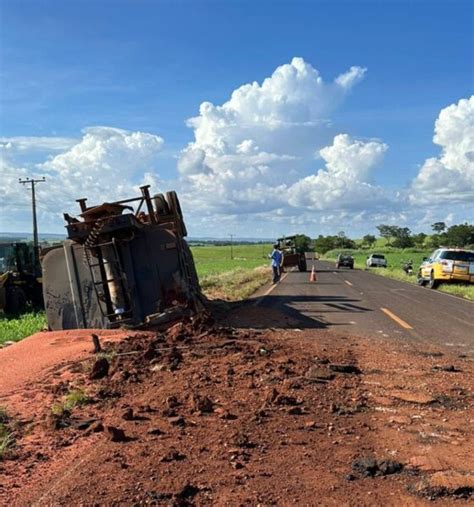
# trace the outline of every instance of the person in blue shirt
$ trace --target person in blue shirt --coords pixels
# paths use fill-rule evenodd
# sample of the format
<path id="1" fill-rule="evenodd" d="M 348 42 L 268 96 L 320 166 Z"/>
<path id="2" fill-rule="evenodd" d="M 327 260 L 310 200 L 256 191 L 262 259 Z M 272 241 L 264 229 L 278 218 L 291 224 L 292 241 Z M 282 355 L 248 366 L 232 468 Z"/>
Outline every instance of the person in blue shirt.
<path id="1" fill-rule="evenodd" d="M 271 260 L 271 264 L 273 272 L 273 283 L 275 284 L 279 282 L 281 274 L 281 268 L 283 257 L 282 253 L 279 248 L 279 244 L 275 244 L 272 253 L 268 256 Z"/>

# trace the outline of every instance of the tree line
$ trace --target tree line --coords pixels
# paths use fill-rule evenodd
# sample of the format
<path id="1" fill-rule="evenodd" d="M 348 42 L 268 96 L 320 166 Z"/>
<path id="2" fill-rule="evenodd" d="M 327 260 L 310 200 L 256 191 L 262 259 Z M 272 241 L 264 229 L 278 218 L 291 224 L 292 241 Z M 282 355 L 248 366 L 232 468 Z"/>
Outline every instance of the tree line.
<path id="1" fill-rule="evenodd" d="M 470 247 L 474 248 L 474 225 L 465 223 L 453 225 L 448 227 L 444 222 L 435 222 L 432 226 L 433 234 L 429 235 L 422 232 L 415 234 L 407 227 L 402 227 L 393 225 L 381 224 L 376 227 L 379 232 L 379 236 L 386 240 L 386 246 L 398 248 L 437 248 L 441 246 L 450 247 Z M 312 242 L 314 249 L 319 252 L 324 253 L 330 250 L 341 249 L 372 248 L 377 241 L 377 237 L 371 234 L 367 234 L 357 243 L 353 240 L 349 238 L 342 231 L 335 235 L 330 235 L 326 236 L 320 235 Z"/>

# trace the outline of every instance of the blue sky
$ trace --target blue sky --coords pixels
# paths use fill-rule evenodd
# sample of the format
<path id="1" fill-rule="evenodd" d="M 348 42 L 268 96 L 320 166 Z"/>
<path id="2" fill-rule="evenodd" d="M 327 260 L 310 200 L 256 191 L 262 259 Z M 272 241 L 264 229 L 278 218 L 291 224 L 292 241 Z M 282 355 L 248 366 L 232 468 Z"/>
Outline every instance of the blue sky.
<path id="1" fill-rule="evenodd" d="M 326 134 L 314 146 L 314 152 L 331 143 L 329 137 L 342 133 L 350 135 L 352 141 L 376 139 L 388 146 L 380 166 L 373 168 L 369 183 L 394 193 L 409 190 L 427 159 L 438 157 L 451 146 L 433 144 L 434 123 L 443 109 L 471 96 L 473 88 L 473 4 L 469 1 L 411 1 L 215 2 L 89 1 L 1 0 L 1 108 L 0 137 L 10 144 L 8 171 L 44 172 L 51 177 L 58 177 L 57 166 L 38 166 L 61 153 L 58 149 L 40 148 L 33 141 L 22 149 L 10 148 L 17 138 L 61 138 L 82 141 L 84 128 L 99 126 L 153 134 L 165 140 L 151 166 L 129 174 L 133 184 L 150 168 L 160 180 L 172 183 L 188 198 L 208 184 L 197 180 L 196 170 L 177 172 L 177 165 L 187 144 L 195 141 L 196 127 L 188 127 L 185 120 L 198 116 L 201 102 L 223 105 L 240 86 L 270 77 L 278 67 L 290 63 L 294 57 L 301 57 L 329 83 L 352 66 L 367 68 L 364 78 L 317 120 L 331 121 Z M 453 219 L 473 219 L 468 198 L 451 201 L 443 196 L 435 210 L 413 210 L 414 198 L 387 207 L 386 221 L 403 219 L 415 230 L 428 227 L 415 218 L 421 215 L 443 219 L 454 211 Z M 321 218 L 328 233 L 337 220 L 327 214 L 360 214 L 361 205 L 344 207 L 344 191 L 339 206 L 326 208 L 294 201 L 290 212 L 282 202 L 276 208 L 294 224 L 310 232 Z M 207 201 L 199 208 L 206 213 L 219 212 L 224 223 L 242 234 L 254 220 L 276 233 L 283 226 L 274 224 L 270 207 L 247 206 L 245 216 Z M 29 220 L 20 203 L 12 218 L 0 220 L 0 229 L 23 229 Z M 44 205 L 43 228 L 61 230 L 60 212 Z M 300 179 L 315 173 L 325 165 L 318 156 L 301 165 Z M 203 149 L 211 171 L 223 170 L 210 146 Z M 471 183 L 472 160 L 469 156 L 461 174 L 459 184 Z M 206 225 L 197 221 L 191 225 L 192 235 L 206 234 Z M 469 107 L 466 114 L 468 144 L 473 121 Z M 374 224 L 354 223 L 354 229 L 362 233 Z M 383 209 L 366 198 L 366 212 Z M 221 197 L 232 199 L 236 196 L 221 189 Z M 239 159 L 241 171 L 250 162 Z M 422 200 L 429 201 L 424 183 Z M 296 182 L 285 180 L 288 190 Z M 213 220 L 209 226 L 212 231 L 218 222 Z"/>

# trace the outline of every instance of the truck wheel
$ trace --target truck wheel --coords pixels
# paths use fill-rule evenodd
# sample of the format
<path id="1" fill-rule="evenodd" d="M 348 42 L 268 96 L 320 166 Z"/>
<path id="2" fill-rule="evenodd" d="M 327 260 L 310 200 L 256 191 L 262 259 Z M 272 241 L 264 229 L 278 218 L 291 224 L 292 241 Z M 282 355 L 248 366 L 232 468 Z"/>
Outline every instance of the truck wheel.
<path id="1" fill-rule="evenodd" d="M 24 292 L 21 288 L 17 287 L 9 287 L 6 292 L 6 296 L 5 313 L 13 314 L 18 313 L 23 310 L 26 304 L 26 297 Z"/>
<path id="2" fill-rule="evenodd" d="M 166 193 L 166 200 L 168 204 L 170 210 L 172 214 L 176 215 L 178 218 L 178 223 L 177 223 L 179 230 L 183 237 L 187 236 L 187 232 L 186 227 L 183 220 L 183 217 L 179 200 L 175 191 L 170 191 Z"/>
<path id="3" fill-rule="evenodd" d="M 430 274 L 430 279 L 427 285 L 429 289 L 435 289 L 438 287 L 439 283 L 434 277 L 434 273 L 432 270 Z"/>

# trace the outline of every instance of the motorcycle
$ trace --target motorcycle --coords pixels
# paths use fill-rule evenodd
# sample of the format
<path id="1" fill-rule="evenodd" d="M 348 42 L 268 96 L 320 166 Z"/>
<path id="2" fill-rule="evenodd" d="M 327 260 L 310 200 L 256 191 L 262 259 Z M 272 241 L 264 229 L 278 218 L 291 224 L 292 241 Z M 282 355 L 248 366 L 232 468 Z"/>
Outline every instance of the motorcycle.
<path id="1" fill-rule="evenodd" d="M 408 260 L 410 261 L 403 262 L 402 267 L 403 271 L 408 275 L 410 276 L 413 275 L 414 271 L 413 270 L 413 262 L 412 260 Z"/>

